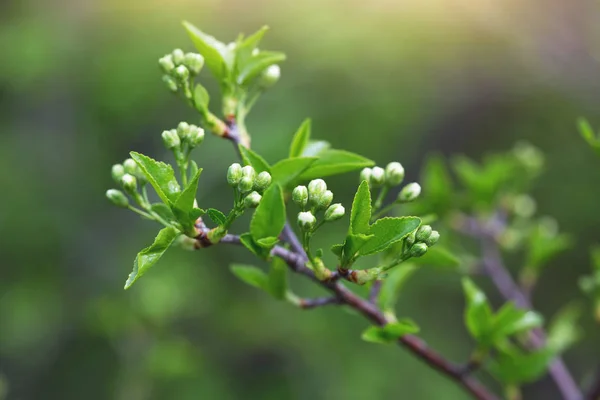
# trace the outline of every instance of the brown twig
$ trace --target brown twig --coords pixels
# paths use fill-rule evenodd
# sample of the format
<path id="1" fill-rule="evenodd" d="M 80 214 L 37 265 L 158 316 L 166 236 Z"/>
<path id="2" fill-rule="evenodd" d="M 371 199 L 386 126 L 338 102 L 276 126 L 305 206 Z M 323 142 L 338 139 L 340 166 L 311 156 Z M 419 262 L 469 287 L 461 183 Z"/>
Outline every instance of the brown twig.
<path id="1" fill-rule="evenodd" d="M 343 304 L 341 300 L 335 296 L 331 296 L 329 297 L 325 297 L 310 299 L 300 299 L 299 304 L 300 308 L 305 309 L 311 309 L 327 305 L 339 305 Z"/>

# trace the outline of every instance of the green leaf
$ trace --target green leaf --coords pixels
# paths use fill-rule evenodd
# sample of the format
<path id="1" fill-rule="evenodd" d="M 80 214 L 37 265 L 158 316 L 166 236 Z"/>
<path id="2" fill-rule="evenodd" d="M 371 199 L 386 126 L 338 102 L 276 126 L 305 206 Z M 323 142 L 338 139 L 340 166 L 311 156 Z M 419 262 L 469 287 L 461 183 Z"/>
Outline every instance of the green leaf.
<path id="1" fill-rule="evenodd" d="M 189 173 L 188 178 L 189 176 L 189 181 L 192 181 L 197 173 L 199 169 L 199 168 L 197 164 L 194 160 L 190 160 L 189 165 Z"/>
<path id="2" fill-rule="evenodd" d="M 195 221 L 201 216 L 205 214 L 206 212 L 205 210 L 198 208 L 194 208 L 190 211 L 189 215 L 192 220 Z"/>
<path id="3" fill-rule="evenodd" d="M 135 259 L 133 269 L 128 278 L 125 285 L 125 290 L 130 287 L 157 262 L 180 234 L 178 230 L 172 227 L 167 227 L 160 230 L 152 245 L 144 249 L 138 253 Z"/>
<path id="4" fill-rule="evenodd" d="M 135 152 L 130 152 L 131 156 L 138 165 L 163 202 L 168 205 L 171 205 L 180 196 L 180 187 L 175 177 L 173 168 L 169 165 L 155 160 L 142 154 Z"/>
<path id="5" fill-rule="evenodd" d="M 269 279 L 266 273 L 260 269 L 256 267 L 247 265 L 238 264 L 234 264 L 230 267 L 233 274 L 241 280 L 246 283 L 257 288 L 269 291 L 268 290 L 268 283 Z"/>
<path id="6" fill-rule="evenodd" d="M 247 86 L 260 74 L 268 67 L 274 64 L 278 64 L 286 59 L 285 53 L 275 52 L 263 51 L 249 59 L 239 72 L 237 79 L 237 83 L 243 86 Z"/>
<path id="7" fill-rule="evenodd" d="M 277 184 L 272 184 L 264 193 L 260 202 L 255 212 L 250 223 L 250 232 L 255 242 L 263 238 L 278 237 L 282 230 L 286 222 L 285 205 L 281 187 Z"/>
<path id="8" fill-rule="evenodd" d="M 262 39 L 264 35 L 268 30 L 268 26 L 263 26 L 259 30 L 242 41 L 236 48 L 236 62 L 238 71 L 243 69 L 245 67 L 252 56 L 252 52 L 255 50 Z"/>
<path id="9" fill-rule="evenodd" d="M 453 254 L 446 248 L 438 244 L 434 245 L 436 246 L 429 247 L 427 252 L 424 256 L 417 258 L 411 259 L 411 263 L 412 262 L 419 265 L 425 265 L 433 267 L 442 268 L 456 268 L 460 266 L 460 259 Z"/>
<path id="10" fill-rule="evenodd" d="M 264 249 L 260 247 L 257 243 L 255 243 L 250 233 L 249 232 L 241 235 L 240 236 L 240 240 L 242 244 L 243 245 L 251 252 L 255 255 L 260 258 L 266 258 L 263 255 Z"/>
<path id="11" fill-rule="evenodd" d="M 187 21 L 184 21 L 183 24 L 188 34 L 192 40 L 199 53 L 204 57 L 205 63 L 215 78 L 219 81 L 221 81 L 225 79 L 228 73 L 227 62 L 229 49 L 227 49 L 227 45 L 219 41 L 213 37 L 203 32 Z"/>
<path id="12" fill-rule="evenodd" d="M 462 283 L 467 303 L 465 311 L 465 322 L 468 329 L 473 337 L 481 341 L 486 340 L 492 324 L 492 312 L 485 294 L 468 278 L 466 277 L 462 279 Z"/>
<path id="13" fill-rule="evenodd" d="M 362 339 L 368 342 L 384 344 L 390 344 L 396 342 L 401 337 L 407 334 L 413 334 L 419 332 L 419 328 L 412 320 L 404 319 L 393 323 L 389 323 L 383 327 L 372 326 L 363 332 Z"/>
<path id="14" fill-rule="evenodd" d="M 544 228 L 540 225 L 534 229 L 530 237 L 526 264 L 527 266 L 538 270 L 552 259 L 572 246 L 573 242 L 570 236 L 566 234 L 553 235 L 546 232 Z"/>
<path id="15" fill-rule="evenodd" d="M 330 143 L 326 141 L 315 141 L 309 140 L 304 149 L 301 155 L 305 157 L 318 156 L 327 150 L 331 147 Z"/>
<path id="16" fill-rule="evenodd" d="M 196 84 L 194 92 L 194 103 L 197 110 L 204 114 L 208 111 L 208 109 L 210 98 L 209 94 L 205 87 L 200 84 Z"/>
<path id="17" fill-rule="evenodd" d="M 290 158 L 279 161 L 271 167 L 272 182 L 280 184 L 284 188 L 291 184 L 303 172 L 313 164 L 318 158 L 314 157 L 301 157 L 297 158 Z"/>
<path id="18" fill-rule="evenodd" d="M 362 181 L 358 188 L 354 198 L 351 211 L 349 232 L 356 234 L 367 234 L 370 228 L 369 224 L 371 217 L 371 196 L 369 186 L 366 181 Z"/>
<path id="19" fill-rule="evenodd" d="M 270 172 L 270 167 L 268 163 L 259 155 L 250 149 L 240 144 L 238 147 L 243 160 L 245 165 L 251 165 L 256 171 L 258 173 L 265 171 Z"/>
<path id="20" fill-rule="evenodd" d="M 420 226 L 421 220 L 417 217 L 388 217 L 377 220 L 369 229 L 369 234 L 374 237 L 361 248 L 361 255 L 367 255 L 374 254 L 385 250 L 392 245 L 400 241 L 414 231 Z"/>
<path id="21" fill-rule="evenodd" d="M 502 307 L 493 318 L 492 328 L 490 334 L 492 336 L 489 341 L 493 342 L 504 339 L 508 336 L 528 331 L 543 324 L 543 318 L 538 313 L 529 310 L 517 309 L 513 303 L 509 302 Z"/>
<path id="22" fill-rule="evenodd" d="M 151 210 L 156 213 L 162 218 L 167 221 L 175 221 L 176 219 L 170 207 L 163 203 L 155 203 L 151 205 Z"/>
<path id="23" fill-rule="evenodd" d="M 210 208 L 206 210 L 206 211 L 210 219 L 217 225 L 221 226 L 225 224 L 227 219 L 227 218 L 222 212 L 218 210 L 213 208 Z"/>
<path id="24" fill-rule="evenodd" d="M 373 161 L 356 154 L 342 150 L 328 149 L 319 153 L 319 159 L 308 169 L 301 175 L 301 180 L 308 180 L 355 171 L 366 167 L 370 167 L 375 164 Z"/>
<path id="25" fill-rule="evenodd" d="M 290 158 L 302 156 L 305 149 L 309 142 L 311 135 L 311 119 L 305 119 L 299 128 L 294 135 L 291 143 L 289 155 Z"/>
<path id="26" fill-rule="evenodd" d="M 285 300 L 288 288 L 287 275 L 287 266 L 283 260 L 279 258 L 274 258 L 273 262 L 272 262 L 268 277 L 268 283 L 269 291 L 273 297 L 279 300 Z"/>
<path id="27" fill-rule="evenodd" d="M 336 255 L 340 253 L 340 249 L 339 246 L 341 246 L 341 252 L 340 261 L 340 265 L 345 268 L 349 266 L 361 255 L 360 251 L 364 245 L 370 241 L 374 237 L 370 235 L 358 234 L 348 234 L 343 245 L 334 245 L 331 249 Z"/>
<path id="28" fill-rule="evenodd" d="M 384 311 L 393 310 L 400 292 L 404 284 L 418 268 L 413 264 L 403 264 L 391 270 L 388 275 L 383 281 L 378 298 L 378 303 Z"/>
<path id="29" fill-rule="evenodd" d="M 578 120 L 578 124 L 579 130 L 581 135 L 584 139 L 590 146 L 595 147 L 600 145 L 600 138 L 596 139 L 593 129 L 587 120 L 581 118 Z"/>
<path id="30" fill-rule="evenodd" d="M 182 226 L 186 234 L 195 234 L 194 224 L 195 220 L 190 214 L 194 206 L 198 185 L 199 178 L 202 171 L 202 169 L 198 169 L 196 173 L 188 183 L 187 187 L 181 193 L 176 200 L 171 208 L 178 221 Z"/>
<path id="31" fill-rule="evenodd" d="M 276 237 L 267 237 L 256 240 L 256 244 L 257 244 L 261 247 L 269 250 L 273 248 L 279 241 L 280 240 Z"/>
<path id="32" fill-rule="evenodd" d="M 579 320 L 582 314 L 582 309 L 579 304 L 573 303 L 562 308 L 553 318 L 548 330 L 548 335 L 547 346 L 553 350 L 557 354 L 563 352 L 581 339 L 584 333 L 582 328 L 579 324 Z"/>
<path id="33" fill-rule="evenodd" d="M 554 354 L 551 349 L 546 348 L 529 353 L 514 352 L 510 354 L 501 353 L 497 355 L 496 359 L 489 364 L 489 370 L 498 380 L 506 384 L 511 384 L 518 385 L 535 381 L 543 375 L 554 357 Z"/>

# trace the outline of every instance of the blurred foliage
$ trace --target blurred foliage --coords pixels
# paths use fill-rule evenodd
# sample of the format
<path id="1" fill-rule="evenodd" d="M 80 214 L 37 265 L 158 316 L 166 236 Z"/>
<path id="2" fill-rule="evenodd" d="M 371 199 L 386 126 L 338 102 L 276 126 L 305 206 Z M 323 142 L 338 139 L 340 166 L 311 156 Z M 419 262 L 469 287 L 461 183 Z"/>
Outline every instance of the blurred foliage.
<path id="1" fill-rule="evenodd" d="M 299 312 L 237 282 L 226 267 L 230 262 L 247 262 L 245 253 L 216 248 L 193 254 L 169 254 L 133 291 L 122 291 L 122 276 L 131 269 L 132 249 L 144 247 L 154 236 L 153 226 L 110 206 L 101 195 L 111 182 L 105 166 L 121 161 L 132 147 L 160 158 L 160 131 L 194 115 L 164 90 L 155 62 L 163 53 L 188 42 L 179 22 L 186 18 L 218 36 L 233 39 L 240 30 L 250 32 L 267 23 L 272 28 L 265 45 L 287 52 L 281 83 L 258 104 L 247 126 L 254 136 L 254 147 L 271 162 L 279 159 L 303 118 L 313 117 L 313 135 L 382 163 L 400 159 L 414 180 L 428 153 L 465 154 L 479 161 L 490 151 L 507 149 L 522 138 L 537 145 L 546 156 L 546 168 L 532 192 L 541 213 L 554 216 L 574 240 L 572 249 L 551 263 L 541 281 L 533 302 L 548 316 L 578 294 L 577 277 L 589 271 L 588 248 L 597 240 L 600 170 L 597 159 L 576 134 L 575 119 L 584 114 L 593 126 L 600 126 L 598 5 L 585 2 L 475 3 L 440 0 L 399 2 L 319 1 L 287 2 L 263 1 L 86 2 L 25 0 L 0 4 L 0 155 L 3 201 L 0 222 L 2 264 L 0 286 L 0 397 L 26 399 L 114 399 L 279 398 L 355 399 L 392 397 L 462 399 L 465 394 L 406 353 L 360 341 L 366 323 L 333 309 Z M 402 294 L 403 316 L 418 313 L 422 336 L 450 358 L 460 358 L 472 345 L 459 317 L 463 304 L 458 277 L 450 274 L 429 274 L 426 269 L 416 272 Z M 235 157 L 228 142 L 207 139 L 201 161 L 214 167 L 202 174 L 201 199 L 211 207 L 227 200 L 223 172 Z M 565 358 L 577 375 L 599 357 L 599 335 L 587 335 Z M 351 198 L 356 176 L 345 176 L 331 183 L 339 198 Z M 553 386 L 545 381 L 525 390 L 526 398 L 552 398 Z M 590 332 L 594 323 L 588 312 L 584 330 Z M 323 248 L 332 245 L 323 234 Z"/>

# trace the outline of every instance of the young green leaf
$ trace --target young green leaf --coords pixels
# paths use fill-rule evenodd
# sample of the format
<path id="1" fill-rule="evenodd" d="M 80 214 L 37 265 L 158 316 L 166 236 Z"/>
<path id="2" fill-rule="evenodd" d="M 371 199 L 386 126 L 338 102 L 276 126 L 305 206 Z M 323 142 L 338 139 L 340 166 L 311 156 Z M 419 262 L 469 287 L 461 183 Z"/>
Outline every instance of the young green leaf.
<path id="1" fill-rule="evenodd" d="M 369 186 L 367 182 L 363 181 L 359 186 L 354 198 L 351 211 L 349 232 L 356 234 L 367 234 L 369 231 L 369 222 L 371 218 L 371 196 Z"/>
<path id="2" fill-rule="evenodd" d="M 494 317 L 491 332 L 491 341 L 502 340 L 508 336 L 528 331 L 543 324 L 543 318 L 538 313 L 529 310 L 517 309 L 514 304 L 514 303 L 510 302 L 501 307 L 500 309 Z"/>
<path id="3" fill-rule="evenodd" d="M 548 330 L 548 347 L 558 354 L 563 352 L 581 339 L 583 335 L 583 330 L 579 323 L 579 320 L 583 311 L 579 304 L 573 303 L 562 308 L 553 318 Z"/>
<path id="4" fill-rule="evenodd" d="M 390 344 L 396 342 L 401 337 L 407 334 L 414 334 L 419 332 L 419 328 L 412 320 L 404 319 L 396 322 L 390 323 L 382 327 L 372 326 L 363 332 L 362 339 L 368 342 L 384 344 Z"/>
<path id="5" fill-rule="evenodd" d="M 133 269 L 128 278 L 125 285 L 125 289 L 127 289 L 153 266 L 162 256 L 180 234 L 178 230 L 172 227 L 167 227 L 160 230 L 152 245 L 139 252 L 134 261 Z"/>
<path id="6" fill-rule="evenodd" d="M 264 35 L 268 30 L 268 26 L 262 26 L 259 30 L 242 41 L 236 48 L 236 64 L 238 71 L 243 70 L 252 56 L 253 51 L 257 48 Z"/>
<path id="7" fill-rule="evenodd" d="M 480 341 L 486 340 L 491 327 L 493 318 L 491 308 L 485 295 L 469 278 L 465 277 L 462 281 L 463 288 L 467 303 L 465 311 L 465 322 L 468 329 L 472 336 Z"/>
<path id="8" fill-rule="evenodd" d="M 319 158 L 316 162 L 301 175 L 301 180 L 308 180 L 346 173 L 349 172 L 359 170 L 366 167 L 370 167 L 374 165 L 373 161 L 356 154 L 341 150 L 330 149 L 322 151 L 318 154 Z"/>
<path id="9" fill-rule="evenodd" d="M 176 219 L 170 207 L 163 203 L 155 203 L 151 205 L 151 210 L 157 214 L 162 218 L 167 221 L 175 221 Z"/>
<path id="10" fill-rule="evenodd" d="M 579 128 L 581 135 L 588 144 L 595 150 L 598 155 L 600 155 L 600 132 L 596 138 L 593 129 L 589 123 L 585 119 L 580 119 L 578 122 Z"/>
<path id="11" fill-rule="evenodd" d="M 217 225 L 221 226 L 225 224 L 227 219 L 227 218 L 222 212 L 218 210 L 213 208 L 210 208 L 206 210 L 206 211 L 210 219 Z"/>
<path id="12" fill-rule="evenodd" d="M 331 249 L 334 254 L 338 255 L 340 261 L 340 265 L 345 268 L 353 264 L 356 259 L 361 256 L 360 252 L 363 246 L 370 241 L 373 237 L 372 235 L 356 234 L 348 234 L 343 245 L 334 245 Z"/>
<path id="13" fill-rule="evenodd" d="M 383 310 L 386 311 L 393 310 L 400 292 L 405 283 L 418 268 L 413 264 L 404 264 L 393 269 L 383 281 L 378 298 L 378 303 Z"/>
<path id="14" fill-rule="evenodd" d="M 263 238 L 278 237 L 284 227 L 286 219 L 285 210 L 285 205 L 281 187 L 277 184 L 272 184 L 264 193 L 260 202 L 254 214 L 250 223 L 250 232 L 254 240 L 257 241 Z"/>
<path id="15" fill-rule="evenodd" d="M 271 264 L 271 267 L 268 276 L 268 285 L 269 291 L 273 297 L 279 300 L 284 300 L 286 296 L 288 288 L 287 277 L 287 267 L 285 263 L 282 259 L 278 258 L 274 258 Z"/>
<path id="16" fill-rule="evenodd" d="M 194 104 L 197 110 L 203 114 L 207 113 L 210 99 L 210 96 L 208 92 L 205 87 L 200 84 L 196 84 L 194 91 Z"/>
<path id="17" fill-rule="evenodd" d="M 368 234 L 374 237 L 360 249 L 361 255 L 368 255 L 377 253 L 385 250 L 392 245 L 400 241 L 414 231 L 420 226 L 421 220 L 417 217 L 388 217 L 377 220 L 374 224 L 370 226 Z M 363 181 L 361 185 L 367 183 Z"/>
<path id="18" fill-rule="evenodd" d="M 226 55 L 228 51 L 227 46 L 213 37 L 203 32 L 189 22 L 184 21 L 183 24 L 188 34 L 192 40 L 199 53 L 204 57 L 205 63 L 213 75 L 218 81 L 222 81 L 227 76 Z"/>
<path id="19" fill-rule="evenodd" d="M 135 152 L 130 152 L 131 157 L 138 165 L 163 202 L 168 205 L 170 205 L 177 200 L 180 194 L 180 187 L 175 177 L 173 168 L 169 165 L 155 160 L 142 154 Z"/>
<path id="20" fill-rule="evenodd" d="M 539 269 L 560 253 L 563 252 L 572 246 L 573 242 L 570 236 L 566 234 L 548 235 L 541 226 L 537 226 L 534 230 L 530 238 L 527 256 L 526 259 L 526 265 L 531 268 Z"/>
<path id="21" fill-rule="evenodd" d="M 292 186 L 292 185 L 298 176 L 313 164 L 318 158 L 314 157 L 300 157 L 296 158 L 290 158 L 279 161 L 271 167 L 271 172 L 273 183 L 278 183 L 284 188 Z"/>
<path id="22" fill-rule="evenodd" d="M 304 151 L 308 144 L 310 139 L 311 133 L 311 119 L 305 119 L 299 128 L 294 135 L 291 143 L 289 155 L 290 158 L 302 156 Z"/>
<path id="23" fill-rule="evenodd" d="M 501 353 L 489 365 L 490 372 L 500 381 L 506 384 L 511 384 L 518 385 L 528 383 L 536 380 L 544 374 L 555 355 L 552 349 L 547 348 L 528 353 L 523 353 L 515 351 L 509 354 Z"/>
<path id="24" fill-rule="evenodd" d="M 275 52 L 263 51 L 249 59 L 239 72 L 237 79 L 237 83 L 243 86 L 247 86 L 260 74 L 269 66 L 280 63 L 286 59 L 285 53 Z"/>
<path id="25" fill-rule="evenodd" d="M 187 187 L 185 188 L 177 198 L 171 208 L 178 221 L 182 226 L 187 235 L 191 235 L 195 234 L 194 226 L 195 220 L 190 214 L 194 206 L 198 185 L 199 178 L 202 171 L 202 169 L 198 169 L 196 173 L 188 183 Z"/>
<path id="26" fill-rule="evenodd" d="M 255 170 L 257 174 L 264 171 L 271 172 L 269 164 L 259 155 L 250 149 L 240 144 L 238 147 L 243 160 L 245 165 L 251 165 Z"/>
<path id="27" fill-rule="evenodd" d="M 234 264 L 230 267 L 233 274 L 241 280 L 246 283 L 257 288 L 262 289 L 268 291 L 269 278 L 265 272 L 258 268 L 253 266 L 238 264 Z"/>
<path id="28" fill-rule="evenodd" d="M 302 152 L 301 156 L 308 157 L 319 156 L 331 147 L 330 143 L 326 141 L 315 141 L 309 140 Z"/>
<path id="29" fill-rule="evenodd" d="M 273 248 L 279 241 L 280 240 L 276 237 L 264 237 L 266 238 L 261 238 L 257 240 L 256 241 L 256 245 L 257 244 L 261 247 L 269 250 Z"/>

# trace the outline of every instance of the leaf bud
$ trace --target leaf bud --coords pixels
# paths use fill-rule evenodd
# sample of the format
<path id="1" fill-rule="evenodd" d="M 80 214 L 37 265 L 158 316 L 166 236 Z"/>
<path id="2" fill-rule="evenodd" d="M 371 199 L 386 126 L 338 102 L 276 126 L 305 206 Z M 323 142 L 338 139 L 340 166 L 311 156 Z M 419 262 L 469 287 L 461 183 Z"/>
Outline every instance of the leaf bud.
<path id="1" fill-rule="evenodd" d="M 301 186 L 296 186 L 292 192 L 292 201 L 300 207 L 303 208 L 307 205 L 308 199 L 308 190 L 306 186 L 299 185 Z"/>
<path id="2" fill-rule="evenodd" d="M 424 242 L 428 247 L 430 247 L 437 243 L 440 237 L 439 231 L 433 230 L 430 235 Z"/>
<path id="3" fill-rule="evenodd" d="M 270 173 L 266 171 L 261 171 L 263 172 L 259 173 L 255 179 L 254 184 L 254 188 L 260 192 L 261 191 L 265 190 L 271 183 L 272 178 Z"/>
<path id="4" fill-rule="evenodd" d="M 373 168 L 372 167 L 370 181 L 371 185 L 375 187 L 378 186 L 382 185 L 385 181 L 385 172 L 383 168 L 377 166 Z"/>
<path id="5" fill-rule="evenodd" d="M 116 164 L 112 166 L 111 170 L 111 174 L 113 179 L 116 183 L 120 183 L 121 181 L 122 176 L 125 174 L 125 170 L 122 164 Z"/>
<path id="6" fill-rule="evenodd" d="M 319 209 L 324 209 L 328 208 L 331 203 L 333 199 L 333 194 L 330 190 L 326 190 L 320 198 L 318 202 L 317 207 Z"/>
<path id="7" fill-rule="evenodd" d="M 229 186 L 234 187 L 238 185 L 242 177 L 242 168 L 240 164 L 239 163 L 235 163 L 229 166 L 227 173 L 227 181 Z"/>
<path id="8" fill-rule="evenodd" d="M 196 53 L 187 53 L 184 58 L 183 63 L 189 70 L 193 74 L 197 75 L 201 70 L 204 64 L 204 58 L 200 54 Z"/>
<path id="9" fill-rule="evenodd" d="M 403 187 L 398 196 L 397 202 L 410 202 L 416 199 L 420 195 L 421 191 L 421 187 L 418 183 L 414 182 L 410 183 Z"/>
<path id="10" fill-rule="evenodd" d="M 420 242 L 424 242 L 428 239 L 432 232 L 432 227 L 429 225 L 423 225 L 418 228 L 418 229 L 416 233 L 416 241 Z"/>
<path id="11" fill-rule="evenodd" d="M 369 184 L 371 180 L 372 170 L 372 169 L 367 167 L 362 170 L 360 174 L 360 181 L 367 181 Z"/>
<path id="12" fill-rule="evenodd" d="M 163 75 L 162 79 L 165 84 L 166 84 L 168 88 L 171 92 L 176 93 L 178 89 L 178 86 L 176 81 L 172 76 L 168 75 Z"/>
<path id="13" fill-rule="evenodd" d="M 185 57 L 185 53 L 180 49 L 174 49 L 171 55 L 173 62 L 178 66 L 184 62 Z"/>
<path id="14" fill-rule="evenodd" d="M 173 58 L 171 54 L 169 54 L 159 59 L 158 64 L 159 62 L 159 65 L 165 73 L 170 74 L 171 72 L 175 67 L 175 63 L 173 62 Z"/>
<path id="15" fill-rule="evenodd" d="M 193 148 L 201 144 L 204 139 L 205 135 L 205 133 L 203 129 L 195 125 L 191 125 L 189 129 L 188 135 L 187 138 L 189 145 Z"/>
<path id="16" fill-rule="evenodd" d="M 260 202 L 260 201 L 262 197 L 258 192 L 254 191 L 250 193 L 244 198 L 244 203 L 245 207 L 250 208 L 256 208 Z"/>
<path id="17" fill-rule="evenodd" d="M 176 131 L 170 130 L 166 130 L 162 132 L 162 139 L 164 144 L 167 149 L 174 149 L 179 147 L 181 143 L 180 139 Z"/>
<path id="18" fill-rule="evenodd" d="M 404 180 L 405 172 L 403 166 L 398 162 L 391 162 L 386 166 L 385 173 L 385 183 L 389 186 L 396 186 L 400 184 Z"/>
<path id="19" fill-rule="evenodd" d="M 264 88 L 269 88 L 276 84 L 279 79 L 281 75 L 281 71 L 279 65 L 274 64 L 266 68 L 263 72 L 260 79 L 259 85 Z"/>
<path id="20" fill-rule="evenodd" d="M 336 221 L 337 220 L 343 217 L 345 213 L 345 208 L 339 203 L 337 203 L 330 206 L 329 207 L 325 212 L 324 217 L 325 221 L 330 222 Z"/>
<path id="21" fill-rule="evenodd" d="M 311 212 L 307 211 L 308 212 L 299 212 L 297 220 L 298 224 L 302 230 L 306 231 L 310 231 L 315 226 L 316 222 L 316 218 Z"/>
<path id="22" fill-rule="evenodd" d="M 119 190 L 115 189 L 109 189 L 106 193 L 106 197 L 115 205 L 119 207 L 126 208 L 127 208 L 129 204 L 129 200 L 127 198 L 124 194 L 124 193 Z"/>
<path id="23" fill-rule="evenodd" d="M 128 173 L 126 173 L 121 179 L 121 183 L 125 191 L 129 194 L 133 195 L 137 194 L 137 182 L 136 177 Z"/>
<path id="24" fill-rule="evenodd" d="M 420 243 L 416 243 L 410 248 L 409 253 L 410 257 L 420 257 L 424 255 L 427 251 L 428 250 L 428 246 L 424 243 L 418 242 Z"/>

